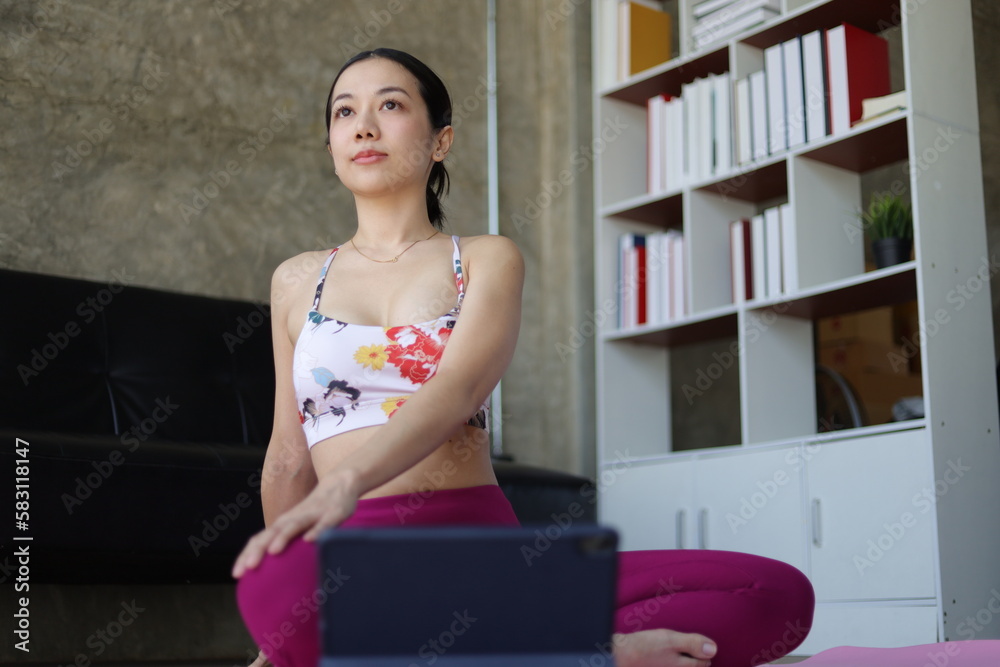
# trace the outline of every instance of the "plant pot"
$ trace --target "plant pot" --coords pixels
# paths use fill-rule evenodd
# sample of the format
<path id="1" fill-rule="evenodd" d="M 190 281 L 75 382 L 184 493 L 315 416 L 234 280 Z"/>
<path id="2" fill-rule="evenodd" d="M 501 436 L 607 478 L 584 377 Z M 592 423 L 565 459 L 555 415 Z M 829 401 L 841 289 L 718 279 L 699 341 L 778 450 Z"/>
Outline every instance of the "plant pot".
<path id="1" fill-rule="evenodd" d="M 872 248 L 875 261 L 877 268 L 881 269 L 901 263 L 909 261 L 912 248 L 912 239 L 889 238 L 876 240 L 872 242 Z"/>

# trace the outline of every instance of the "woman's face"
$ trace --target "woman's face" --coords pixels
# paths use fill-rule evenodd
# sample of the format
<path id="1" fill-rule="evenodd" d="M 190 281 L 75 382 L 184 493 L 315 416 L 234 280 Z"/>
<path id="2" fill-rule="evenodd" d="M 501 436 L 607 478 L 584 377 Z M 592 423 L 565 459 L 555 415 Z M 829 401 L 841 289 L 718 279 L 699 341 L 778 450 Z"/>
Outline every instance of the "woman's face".
<path id="1" fill-rule="evenodd" d="M 329 135 L 331 154 L 340 179 L 355 193 L 373 195 L 413 187 L 423 194 L 433 162 L 443 160 L 450 146 L 451 128 L 435 132 L 431 126 L 427 107 L 419 91 L 419 82 L 406 68 L 389 59 L 374 57 L 357 62 L 342 73 L 332 93 L 333 102 Z"/>

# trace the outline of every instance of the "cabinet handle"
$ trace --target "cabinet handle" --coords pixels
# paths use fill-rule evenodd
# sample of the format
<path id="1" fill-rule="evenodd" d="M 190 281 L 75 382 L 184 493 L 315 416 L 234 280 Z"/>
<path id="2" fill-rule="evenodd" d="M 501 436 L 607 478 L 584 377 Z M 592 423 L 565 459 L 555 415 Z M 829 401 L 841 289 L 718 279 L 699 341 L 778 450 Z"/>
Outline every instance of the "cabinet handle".
<path id="1" fill-rule="evenodd" d="M 812 538 L 813 544 L 817 547 L 822 547 L 821 515 L 821 508 L 820 499 L 813 499 L 812 504 Z"/>
<path id="2" fill-rule="evenodd" d="M 686 517 L 686 510 L 681 509 L 676 512 L 675 518 L 676 542 L 678 550 L 684 548 L 684 540 Z"/>
<path id="3" fill-rule="evenodd" d="M 699 512 L 699 549 L 707 549 L 707 521 L 708 509 L 702 508 Z"/>

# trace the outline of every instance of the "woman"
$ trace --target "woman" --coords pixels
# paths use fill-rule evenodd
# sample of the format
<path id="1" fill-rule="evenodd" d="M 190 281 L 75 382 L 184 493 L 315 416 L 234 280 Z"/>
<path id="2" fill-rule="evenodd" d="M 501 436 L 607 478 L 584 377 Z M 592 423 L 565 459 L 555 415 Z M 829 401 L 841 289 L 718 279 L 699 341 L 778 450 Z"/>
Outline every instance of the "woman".
<path id="1" fill-rule="evenodd" d="M 284 262 L 274 273 L 271 298 L 277 383 L 273 434 L 266 455 L 262 500 L 267 528 L 250 540 L 233 567 L 241 612 L 261 650 L 277 667 L 316 665 L 318 642 L 314 592 L 317 588 L 315 539 L 325 527 L 448 524 L 519 525 L 511 508 L 496 484 L 484 431 L 487 421 L 484 403 L 511 361 L 520 324 L 523 261 L 514 243 L 500 236 L 452 237 L 443 234 L 440 200 L 449 182 L 443 163 L 453 142 L 450 98 L 441 80 L 419 60 L 396 50 L 379 49 L 352 57 L 336 76 L 327 101 L 328 148 L 341 181 L 355 196 L 358 224 L 355 236 L 335 250 L 305 253 Z M 613 648 L 618 665 L 748 665 L 754 651 L 770 650 L 789 624 L 811 622 L 812 590 L 799 572 L 781 563 L 743 555 L 680 551 L 621 553 L 617 629 Z M 799 644 L 805 635 L 787 645 L 781 656 Z"/>

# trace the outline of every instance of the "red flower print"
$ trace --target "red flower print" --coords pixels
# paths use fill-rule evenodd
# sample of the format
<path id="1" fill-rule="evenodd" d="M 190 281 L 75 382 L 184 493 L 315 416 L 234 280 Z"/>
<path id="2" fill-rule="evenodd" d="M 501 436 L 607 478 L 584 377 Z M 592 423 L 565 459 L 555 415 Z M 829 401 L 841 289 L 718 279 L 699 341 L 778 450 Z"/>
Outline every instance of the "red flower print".
<path id="1" fill-rule="evenodd" d="M 400 369 L 400 374 L 414 384 L 420 385 L 433 376 L 451 331 L 445 328 L 439 329 L 436 337 L 417 326 L 407 325 L 386 330 L 387 337 L 395 343 L 387 347 L 388 362 Z"/>

